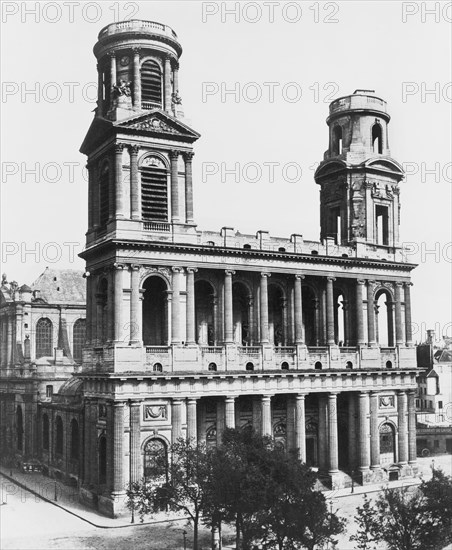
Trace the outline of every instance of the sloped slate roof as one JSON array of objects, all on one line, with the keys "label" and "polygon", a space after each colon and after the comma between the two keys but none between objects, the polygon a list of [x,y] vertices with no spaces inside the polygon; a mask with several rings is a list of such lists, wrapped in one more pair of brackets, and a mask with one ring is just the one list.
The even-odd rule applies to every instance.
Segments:
[{"label": "sloped slate roof", "polygon": [[86,283],[82,271],[67,269],[52,269],[48,267],[45,270],[32,285],[32,291],[39,290],[39,298],[50,304],[56,304],[79,303],[85,306],[86,298]]}]

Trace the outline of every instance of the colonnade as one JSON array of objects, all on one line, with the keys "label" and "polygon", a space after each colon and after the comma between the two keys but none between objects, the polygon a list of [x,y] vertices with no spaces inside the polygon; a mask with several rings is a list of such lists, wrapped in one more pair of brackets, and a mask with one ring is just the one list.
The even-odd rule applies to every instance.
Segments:
[{"label": "colonnade", "polygon": [[[389,417],[387,412],[380,410],[380,391],[346,392],[347,408],[348,436],[342,435],[338,429],[338,395],[342,392],[329,392],[318,395],[317,451],[319,471],[333,475],[339,472],[339,439],[347,436],[348,470],[358,472],[364,475],[368,472],[381,469],[380,444],[380,428],[389,418],[394,428],[394,462],[402,467],[416,462],[416,446],[414,390],[399,390],[396,396],[396,402]],[[113,492],[123,491],[128,476],[130,481],[138,481],[142,475],[143,441],[148,437],[143,430],[142,400],[135,399],[127,401],[118,401],[107,404],[106,432],[107,444],[107,484]],[[207,435],[205,406],[202,398],[188,397],[174,397],[170,403],[171,433],[166,445],[174,443],[181,437],[205,443]],[[286,426],[286,451],[296,450],[300,461],[306,462],[306,404],[307,393],[301,392],[286,396],[285,422]],[[96,403],[88,399],[85,417],[86,438],[84,459],[85,483],[96,483],[97,450]],[[215,417],[216,435],[216,445],[220,444],[224,429],[240,427],[240,414],[237,396],[217,396]],[[252,426],[259,434],[273,436],[274,423],[272,406],[274,394],[251,395],[252,399]],[[129,456],[129,468],[124,467],[123,460]],[[128,440],[123,437],[126,428],[129,434]]]}]

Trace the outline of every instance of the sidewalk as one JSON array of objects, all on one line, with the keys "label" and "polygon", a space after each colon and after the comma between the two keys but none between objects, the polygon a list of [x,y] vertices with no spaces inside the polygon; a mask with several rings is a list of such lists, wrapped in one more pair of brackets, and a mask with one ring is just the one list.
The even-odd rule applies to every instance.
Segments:
[{"label": "sidewalk", "polygon": [[[96,511],[86,507],[79,502],[77,488],[71,487],[36,472],[25,473],[15,468],[11,469],[0,466],[0,475],[4,478],[2,481],[1,502],[7,502],[8,494],[17,494],[17,487],[9,482],[11,481],[22,489],[34,494],[36,499],[42,499],[62,509],[95,527],[102,528],[117,528],[130,527],[134,525],[143,525],[186,521],[187,517],[174,514],[161,513],[157,518],[140,523],[139,517],[135,513],[135,523],[131,524],[131,515],[114,519],[101,515]],[[343,489],[322,491],[326,499],[351,497],[380,491],[382,487],[395,488],[419,485],[422,479],[427,480],[432,477],[432,465],[438,468],[442,468],[447,475],[451,475],[452,467],[452,455],[442,455],[434,458],[435,462],[432,463],[433,458],[418,458],[419,470],[418,477],[389,482],[384,484],[366,485],[367,486],[355,485],[352,493],[351,487]]]}]

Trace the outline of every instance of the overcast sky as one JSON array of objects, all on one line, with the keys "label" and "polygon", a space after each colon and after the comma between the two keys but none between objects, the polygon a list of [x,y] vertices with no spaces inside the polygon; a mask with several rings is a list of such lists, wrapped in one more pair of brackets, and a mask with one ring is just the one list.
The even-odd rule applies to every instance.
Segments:
[{"label": "overcast sky", "polygon": [[[264,229],[279,237],[301,232],[306,239],[319,239],[319,190],[312,175],[326,148],[328,103],[359,88],[372,89],[387,102],[390,115],[389,138],[392,156],[406,167],[409,174],[401,186],[401,240],[413,250],[408,260],[419,264],[413,275],[413,316],[416,341],[428,327],[452,336],[451,319],[451,201],[451,9],[439,2],[263,2],[164,2],[91,2],[2,2],[2,170],[1,209],[2,269],[10,280],[31,284],[46,266],[83,268],[83,262],[75,255],[82,250],[87,226],[87,183],[83,168],[86,159],[78,151],[92,118],[96,97],[96,62],[92,49],[101,28],[114,21],[136,18],[168,23],[176,32],[184,50],[180,62],[180,90],[186,117],[201,136],[195,147],[194,170],[195,216],[199,228],[217,230],[226,224],[244,233]],[[240,182],[223,170],[231,169],[239,162]],[[273,182],[268,170],[268,162],[275,163]]]}]

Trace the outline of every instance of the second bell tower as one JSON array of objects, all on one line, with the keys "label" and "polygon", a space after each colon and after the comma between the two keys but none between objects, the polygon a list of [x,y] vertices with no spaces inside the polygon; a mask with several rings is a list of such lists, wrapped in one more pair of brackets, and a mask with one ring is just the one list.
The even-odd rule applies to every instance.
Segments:
[{"label": "second bell tower", "polygon": [[321,188],[320,206],[321,210],[321,239],[334,238],[337,244],[348,245],[359,242],[385,247],[399,247],[399,213],[400,209],[399,192],[399,182],[403,179],[404,173],[401,165],[391,158],[388,139],[388,125],[390,117],[386,109],[386,102],[375,96],[373,90],[357,90],[351,95],[338,99],[330,104],[330,114],[327,120],[329,131],[329,146],[315,174],[315,179]]}]

